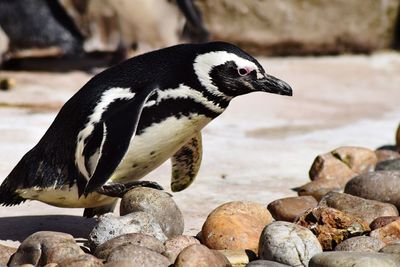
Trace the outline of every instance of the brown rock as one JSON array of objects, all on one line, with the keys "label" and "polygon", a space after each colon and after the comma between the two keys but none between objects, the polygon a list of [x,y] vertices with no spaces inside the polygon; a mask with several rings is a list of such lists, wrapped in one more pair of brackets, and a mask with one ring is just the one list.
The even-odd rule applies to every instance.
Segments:
[{"label": "brown rock", "polygon": [[71,258],[69,258],[65,260],[60,262],[57,266],[58,267],[99,267],[104,265],[101,260],[89,254],[84,254],[77,257]]},{"label": "brown rock", "polygon": [[171,264],[168,259],[162,255],[154,251],[144,247],[130,244],[123,244],[113,249],[110,253],[107,259],[107,263],[114,262],[125,261],[129,261],[131,264],[131,266],[135,266],[158,267],[167,267]]},{"label": "brown rock", "polygon": [[163,243],[157,239],[155,237],[139,233],[130,233],[128,234],[124,234],[107,241],[96,248],[94,255],[98,258],[103,259],[107,259],[111,251],[115,248],[120,245],[127,244],[142,246],[152,250],[159,253],[163,253],[165,250]]},{"label": "brown rock", "polygon": [[6,266],[10,258],[17,250],[17,248],[11,247],[4,245],[0,244],[0,266],[2,265]]},{"label": "brown rock", "polygon": [[394,221],[399,220],[400,220],[400,216],[382,216],[384,217],[379,217],[374,220],[370,223],[370,227],[372,231],[373,230],[383,227],[388,224]]},{"label": "brown rock", "polygon": [[272,217],[267,209],[258,203],[250,202],[235,201],[223,204],[209,214],[202,228],[202,243],[210,248],[219,250],[224,249],[249,249],[257,252],[259,239],[261,233],[264,227],[272,221]]},{"label": "brown rock", "polygon": [[316,235],[324,250],[331,250],[338,244],[344,240],[353,236],[362,235],[370,230],[367,222],[359,218],[335,209],[326,207],[317,207],[308,211],[299,217],[296,223],[309,229]]},{"label": "brown rock", "polygon": [[307,209],[316,207],[318,203],[314,197],[310,196],[301,196],[299,197],[289,197],[276,200],[270,203],[267,207],[273,217],[277,220],[293,222],[298,216],[304,213]]},{"label": "brown rock", "polygon": [[342,189],[342,185],[337,181],[339,180],[333,180],[324,179],[320,180],[315,180],[295,189],[298,193],[299,196],[311,196],[315,198],[318,201],[329,192],[334,191],[341,191]]},{"label": "brown rock", "polygon": [[341,147],[336,149],[331,152],[333,156],[337,158],[344,163],[353,171],[357,173],[363,173],[373,171],[375,166],[377,162],[377,157],[374,151],[366,148],[358,147],[352,147],[346,146],[348,147]]},{"label": "brown rock", "polygon": [[375,153],[377,157],[377,163],[384,161],[396,159],[400,158],[400,153],[396,151],[388,149],[379,149],[375,151]]},{"label": "brown rock", "polygon": [[373,230],[370,234],[371,237],[374,237],[379,239],[385,243],[387,244],[398,241],[400,240],[400,220],[396,220],[380,228]]},{"label": "brown rock", "polygon": [[85,253],[80,248],[76,243],[73,236],[65,233],[45,231],[40,231],[31,235],[22,242],[17,251],[12,257],[10,262],[10,266],[18,266],[24,264],[30,264],[43,266],[49,263],[59,263],[68,258],[73,258]]},{"label": "brown rock", "polygon": [[165,250],[162,254],[167,257],[170,261],[171,263],[175,262],[176,259],[180,252],[185,248],[191,245],[196,244],[200,244],[200,242],[195,238],[191,236],[188,236],[183,235],[179,236],[176,236],[170,239],[165,242]]},{"label": "brown rock", "polygon": [[365,199],[347,194],[343,193],[334,192],[330,192],[324,196],[319,203],[318,206],[330,207],[347,213],[358,217],[370,223],[375,219],[382,216],[394,216],[398,215],[397,208],[393,205],[388,203],[384,203],[372,200]]},{"label": "brown rock", "polygon": [[224,258],[216,254],[216,251],[213,251],[202,245],[198,244],[194,244],[187,247],[179,254],[174,264],[175,267],[224,267],[231,266]]},{"label": "brown rock", "polygon": [[400,149],[400,123],[397,129],[395,138],[396,140],[396,146],[399,151]]}]

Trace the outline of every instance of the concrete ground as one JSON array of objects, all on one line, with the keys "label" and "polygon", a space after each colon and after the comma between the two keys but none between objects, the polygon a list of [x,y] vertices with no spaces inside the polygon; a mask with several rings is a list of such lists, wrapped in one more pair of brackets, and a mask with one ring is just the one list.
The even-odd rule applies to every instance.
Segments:
[{"label": "concrete ground", "polygon": [[[294,90],[294,97],[287,97],[258,93],[236,98],[225,113],[215,120],[203,130],[203,164],[197,179],[191,187],[184,191],[172,195],[185,216],[185,234],[195,234],[199,231],[208,213],[222,203],[234,200],[251,200],[265,205],[278,198],[297,195],[290,189],[308,182],[308,170],[315,156],[341,146],[360,146],[374,149],[382,145],[394,143],[394,135],[400,119],[400,53],[387,52],[368,56],[349,56],[310,58],[260,58],[261,62],[267,71],[291,84]],[[1,72],[0,77],[9,77],[16,80],[16,87],[9,91],[0,93],[0,180],[4,179],[18,161],[41,137],[64,102],[92,76],[82,72],[56,73]],[[33,201],[14,207],[0,207],[0,239],[2,243],[16,245],[30,234],[41,229],[67,232],[78,238],[85,238],[95,223],[93,219],[81,218],[82,209],[62,209]],[[168,162],[147,176],[146,180],[155,180],[169,190],[170,172]]]}]

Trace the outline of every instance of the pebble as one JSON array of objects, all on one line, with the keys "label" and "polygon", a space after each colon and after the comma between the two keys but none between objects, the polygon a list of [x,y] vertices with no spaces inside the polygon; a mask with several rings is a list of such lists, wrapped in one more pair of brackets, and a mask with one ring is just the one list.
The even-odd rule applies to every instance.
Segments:
[{"label": "pebble", "polygon": [[182,234],[184,230],[184,220],[181,212],[171,196],[165,192],[156,189],[143,187],[137,187],[127,192],[122,198],[120,208],[120,215],[122,216],[134,212],[142,211],[153,215],[156,220],[159,224],[165,235],[169,238]]},{"label": "pebble", "polygon": [[386,216],[396,216],[399,214],[397,209],[394,205],[366,199],[358,197],[343,193],[335,192],[330,192],[321,199],[318,205],[321,206],[334,208],[336,209],[361,218],[369,223],[370,223],[375,219],[379,217]]},{"label": "pebble", "polygon": [[394,159],[383,161],[381,162],[376,165],[375,171],[400,171],[400,159],[396,158],[398,159]]},{"label": "pebble", "polygon": [[399,256],[400,256],[400,243],[394,242],[396,243],[389,244],[382,248],[379,252],[391,254],[395,254]]},{"label": "pebble", "polygon": [[289,197],[276,200],[270,203],[267,207],[271,214],[275,220],[292,222],[300,215],[304,213],[307,209],[316,207],[318,203],[314,197],[310,196],[300,196],[298,197]]},{"label": "pebble", "polygon": [[356,173],[362,173],[366,172],[373,171],[377,162],[377,157],[374,151],[367,148],[360,147],[344,146],[345,147],[340,147],[332,151],[332,155],[347,165],[350,169]]},{"label": "pebble", "polygon": [[246,265],[246,267],[290,267],[289,265],[283,264],[277,262],[265,260],[255,260],[257,261],[253,261]]},{"label": "pebble", "polygon": [[392,243],[390,242],[400,241],[400,220],[396,220],[380,228],[374,229],[376,230],[371,231],[370,236],[373,237],[380,239],[382,241],[387,244]]},{"label": "pebble", "polygon": [[265,227],[260,237],[259,252],[259,259],[270,260],[285,264],[296,266],[308,266],[308,262],[312,256],[321,252],[322,252],[322,248],[318,240],[310,230],[304,227],[289,222],[279,221],[275,221]]},{"label": "pebble", "polygon": [[257,259],[257,255],[252,251],[246,250],[218,250],[218,252],[219,252],[225,256],[232,265],[233,266],[243,266],[247,264],[251,261]]},{"label": "pebble", "polygon": [[218,207],[209,214],[202,228],[201,240],[203,244],[212,249],[228,249],[232,250],[243,249],[248,249],[257,253],[260,234],[265,226],[273,221],[272,217],[268,210],[260,204],[252,202],[235,201],[233,202],[226,203]]},{"label": "pebble", "polygon": [[400,216],[386,216],[382,217],[379,217],[375,219],[375,220],[370,223],[370,226],[371,230],[376,230],[374,229],[380,228],[394,221],[399,220],[400,220]]},{"label": "pebble", "polygon": [[88,254],[84,254],[77,257],[67,259],[62,261],[57,265],[55,266],[60,267],[99,267],[104,265],[103,262],[92,255]]},{"label": "pebble", "polygon": [[396,159],[400,158],[400,153],[396,151],[388,149],[379,149],[375,151],[375,153],[377,157],[377,161],[378,161],[377,165],[381,162],[383,161]]},{"label": "pebble", "polygon": [[369,223],[357,217],[335,209],[327,207],[316,207],[315,209],[309,210],[298,218],[296,223],[309,229],[316,235],[324,250],[331,250],[338,244],[344,240],[353,236],[361,235],[369,231]]},{"label": "pebble", "polygon": [[96,247],[115,237],[119,236],[123,234],[132,233],[140,233],[153,236],[162,242],[166,242],[167,238],[158,223],[152,215],[144,212],[136,212],[121,216],[116,216],[112,213],[108,213],[99,217],[98,222],[89,235],[88,240],[88,244],[93,252],[96,248]]},{"label": "pebble", "polygon": [[318,202],[324,196],[328,193],[332,191],[341,191],[343,190],[342,185],[336,180],[330,179],[323,179],[319,180],[315,180],[307,183],[293,190],[297,191],[298,195],[301,196],[311,196],[315,198]]},{"label": "pebble", "polygon": [[182,251],[178,256],[174,264],[174,267],[226,267],[231,266],[227,259],[221,254],[216,251],[212,251],[205,246],[200,244],[194,244],[189,246],[182,250]]},{"label": "pebble", "polygon": [[39,231],[29,236],[22,242],[17,251],[11,258],[9,266],[19,266],[23,264],[30,264],[43,266],[49,263],[59,263],[69,258],[73,258],[83,254],[84,253],[74,240],[73,236],[65,233],[46,231]]},{"label": "pebble", "polygon": [[379,267],[400,267],[399,258],[395,257],[391,255],[382,253],[374,252],[352,252],[337,251],[333,252],[327,252],[321,253],[316,255],[310,260],[309,267]]},{"label": "pebble", "polygon": [[10,258],[17,250],[17,248],[11,247],[1,244],[0,245],[0,266],[4,265],[5,266],[6,266]]},{"label": "pebble", "polygon": [[170,264],[169,260],[164,256],[154,251],[144,247],[131,244],[124,244],[119,246],[118,246],[111,251],[107,259],[107,263],[113,262],[124,261],[130,261],[131,266],[152,267],[168,267]]},{"label": "pebble", "polygon": [[167,257],[170,261],[171,263],[175,262],[176,259],[180,252],[185,248],[191,245],[196,244],[200,244],[199,240],[192,236],[180,235],[181,236],[176,236],[172,238],[167,240],[165,243],[165,250],[162,254]]},{"label": "pebble", "polygon": [[162,254],[165,250],[165,247],[163,243],[157,239],[155,237],[139,233],[127,233],[129,234],[124,234],[113,238],[105,242],[97,247],[94,254],[97,258],[103,259],[107,259],[111,251],[116,247],[120,245],[127,244],[142,246]]},{"label": "pebble", "polygon": [[385,244],[385,243],[378,239],[373,237],[367,236],[356,236],[358,237],[353,237],[345,240],[336,246],[334,250],[337,251],[348,251],[367,252],[377,252],[386,245]]},{"label": "pebble", "polygon": [[400,172],[396,171],[378,171],[376,172],[364,173],[354,178],[348,182],[345,188],[344,192],[352,195],[361,197],[367,199],[390,203],[394,205],[399,209],[400,207]]}]

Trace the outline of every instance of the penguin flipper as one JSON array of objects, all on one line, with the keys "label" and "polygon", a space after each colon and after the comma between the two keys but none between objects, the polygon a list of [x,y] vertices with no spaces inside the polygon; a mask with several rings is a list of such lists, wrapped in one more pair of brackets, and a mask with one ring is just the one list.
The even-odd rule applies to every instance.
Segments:
[{"label": "penguin flipper", "polygon": [[[97,164],[96,164],[85,188],[83,193],[86,195],[98,189],[105,184],[117,167],[124,156],[129,146],[131,139],[135,135],[137,127],[144,105],[149,97],[153,94],[154,89],[147,89],[139,92],[131,99],[122,103],[119,103],[117,107],[100,121],[98,124],[102,124],[102,140],[99,148]],[[85,146],[92,146],[90,139]],[[98,140],[94,137],[93,142],[98,143]],[[89,155],[84,155],[86,160],[90,160],[90,157],[85,157]]]},{"label": "penguin flipper", "polygon": [[171,191],[176,192],[181,191],[187,188],[194,180],[197,174],[201,164],[202,154],[202,143],[201,132],[198,132],[182,147],[175,153],[171,159],[172,166],[171,187]]}]

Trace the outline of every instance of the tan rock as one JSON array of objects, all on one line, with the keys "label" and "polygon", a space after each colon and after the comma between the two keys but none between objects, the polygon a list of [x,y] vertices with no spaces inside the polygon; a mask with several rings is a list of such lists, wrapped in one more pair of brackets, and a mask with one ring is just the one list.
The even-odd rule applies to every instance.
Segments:
[{"label": "tan rock", "polygon": [[219,250],[224,249],[248,249],[257,252],[260,235],[264,227],[272,221],[272,217],[268,210],[258,203],[250,202],[235,201],[233,202],[225,203],[211,212],[202,227],[202,243],[210,248]]},{"label": "tan rock", "polygon": [[375,166],[377,162],[377,157],[374,151],[366,148],[358,147],[353,147],[348,146],[342,147],[336,149],[331,152],[334,157],[336,157],[344,163],[351,168],[351,170],[357,173],[362,173],[370,171],[373,171]]},{"label": "tan rock", "polygon": [[135,245],[131,244],[125,244],[118,246],[111,251],[107,259],[107,263],[113,262],[124,261],[129,261],[131,264],[131,266],[168,267],[170,264],[169,260],[164,256],[156,252],[145,247]]},{"label": "tan rock", "polygon": [[8,262],[10,258],[17,250],[17,248],[11,247],[4,245],[0,244],[0,266],[3,265],[7,265]]},{"label": "tan rock", "polygon": [[400,153],[396,151],[388,149],[379,149],[375,151],[375,153],[377,157],[377,161],[378,163],[383,161],[396,159],[400,158]]},{"label": "tan rock", "polygon": [[246,266],[249,262],[257,259],[257,258],[256,254],[249,251],[243,250],[218,250],[219,252],[225,256],[232,265],[233,267]]},{"label": "tan rock", "polygon": [[185,248],[178,256],[174,264],[175,267],[224,267],[231,266],[224,258],[223,256],[215,254],[218,251],[213,251],[209,249],[203,245],[198,244],[194,244]]},{"label": "tan rock", "polygon": [[77,257],[71,258],[69,258],[65,260],[60,262],[57,266],[58,267],[100,267],[104,265],[102,261],[94,256],[89,254],[84,254]]},{"label": "tan rock", "polygon": [[372,231],[373,230],[383,227],[392,222],[398,220],[400,220],[400,216],[382,216],[384,217],[379,217],[374,220],[370,223],[370,227]]},{"label": "tan rock", "polygon": [[271,214],[274,218],[276,220],[293,222],[298,216],[304,213],[307,209],[316,207],[318,203],[314,197],[310,196],[302,196],[298,197],[289,197],[276,200],[270,203],[267,207]]},{"label": "tan rock", "polygon": [[370,236],[379,239],[385,243],[387,244],[398,241],[400,240],[400,220],[396,220],[380,228],[378,228],[374,230],[370,233]]},{"label": "tan rock", "polygon": [[176,258],[183,249],[191,245],[196,244],[200,244],[199,240],[191,236],[188,236],[183,235],[179,236],[176,236],[170,239],[165,242],[165,250],[162,254],[167,257],[170,261],[171,263],[175,262]]},{"label": "tan rock", "polygon": [[320,179],[322,180],[315,180],[305,184],[295,189],[297,192],[299,196],[310,196],[314,197],[317,201],[321,200],[323,196],[325,196],[328,192],[335,191],[341,191],[342,189],[342,184],[337,181],[339,180],[324,179]]}]

